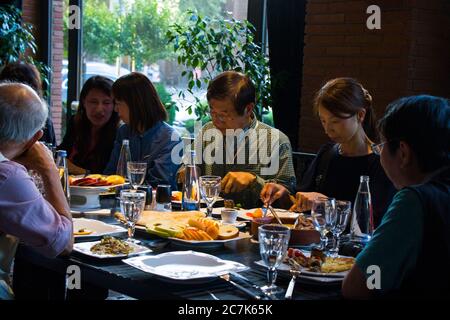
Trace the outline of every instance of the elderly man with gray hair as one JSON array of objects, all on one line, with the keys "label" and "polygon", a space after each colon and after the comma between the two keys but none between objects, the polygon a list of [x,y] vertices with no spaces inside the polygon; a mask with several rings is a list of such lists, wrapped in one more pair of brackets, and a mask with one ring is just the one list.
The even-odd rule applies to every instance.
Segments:
[{"label": "elderly man with gray hair", "polygon": [[[69,253],[72,249],[73,241],[72,220],[69,206],[64,195],[60,180],[59,173],[53,160],[45,146],[38,142],[43,133],[42,129],[48,114],[47,106],[29,86],[16,83],[0,83],[0,299],[7,298],[10,291],[6,285],[11,261],[14,255],[18,239],[42,254],[51,257]],[[40,193],[27,173],[27,169],[36,171],[42,176],[45,193],[45,199]]]}]

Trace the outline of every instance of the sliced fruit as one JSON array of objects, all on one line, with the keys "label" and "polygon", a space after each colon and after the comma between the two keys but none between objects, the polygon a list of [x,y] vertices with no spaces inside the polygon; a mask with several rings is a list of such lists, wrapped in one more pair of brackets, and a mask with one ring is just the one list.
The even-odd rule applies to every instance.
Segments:
[{"label": "sliced fruit", "polygon": [[147,226],[146,230],[148,233],[156,235],[161,237],[166,238],[170,237],[170,235],[168,233],[161,231],[155,229],[155,227],[149,226]]},{"label": "sliced fruit", "polygon": [[107,177],[106,178],[105,180],[112,185],[122,184],[125,183],[125,179],[121,176],[117,175],[111,175]]},{"label": "sliced fruit", "polygon": [[169,225],[160,225],[154,227],[155,230],[163,232],[169,234],[170,237],[175,237],[181,233],[183,232],[183,228],[177,226]]}]

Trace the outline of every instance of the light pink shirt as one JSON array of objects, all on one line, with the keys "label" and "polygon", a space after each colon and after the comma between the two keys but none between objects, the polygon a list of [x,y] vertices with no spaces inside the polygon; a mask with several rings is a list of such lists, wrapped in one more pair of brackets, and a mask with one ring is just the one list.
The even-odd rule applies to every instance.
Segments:
[{"label": "light pink shirt", "polygon": [[72,222],[67,218],[57,213],[55,209],[43,198],[23,166],[13,161],[4,161],[0,163],[0,233],[4,233],[12,235],[16,237],[42,254],[50,257],[54,257],[60,254],[67,246],[72,236]]}]

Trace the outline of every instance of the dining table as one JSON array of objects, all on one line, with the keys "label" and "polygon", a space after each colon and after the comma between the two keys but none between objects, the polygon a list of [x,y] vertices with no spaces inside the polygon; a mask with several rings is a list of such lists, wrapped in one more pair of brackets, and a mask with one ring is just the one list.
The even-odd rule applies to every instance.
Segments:
[{"label": "dining table", "polygon": [[[148,255],[156,255],[173,251],[181,251],[190,250],[210,254],[224,260],[236,261],[248,267],[245,271],[239,272],[238,276],[230,275],[233,284],[221,277],[215,277],[193,281],[175,281],[142,271],[125,263],[120,259],[100,259],[87,256],[75,251],[66,257],[48,258],[38,253],[31,248],[21,244],[15,256],[29,264],[37,266],[59,275],[67,275],[68,266],[78,266],[81,274],[82,282],[114,291],[135,299],[200,300],[249,300],[253,298],[251,294],[256,295],[264,299],[284,299],[284,293],[288,286],[291,279],[289,272],[279,271],[275,284],[284,290],[279,296],[273,297],[266,296],[258,288],[267,284],[267,269],[255,263],[261,259],[258,243],[253,239],[249,238],[232,241],[211,248],[205,247],[187,246],[149,234],[145,230],[137,229],[135,235],[135,239],[139,240],[141,245],[148,247],[152,250]],[[341,299],[341,286],[340,282],[324,283],[298,278],[292,296],[293,300],[302,300]],[[110,213],[95,214],[79,213],[74,214],[74,218],[82,217],[99,220],[109,224],[118,225],[122,223],[114,217],[114,207]],[[244,232],[248,232],[250,227],[248,222]],[[84,240],[76,238],[76,242]]]}]

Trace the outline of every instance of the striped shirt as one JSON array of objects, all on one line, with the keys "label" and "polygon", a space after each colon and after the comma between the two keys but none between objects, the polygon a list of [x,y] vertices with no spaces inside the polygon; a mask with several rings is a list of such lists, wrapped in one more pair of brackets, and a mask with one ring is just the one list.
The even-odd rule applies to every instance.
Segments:
[{"label": "striped shirt", "polygon": [[277,129],[261,122],[253,115],[252,123],[246,128],[238,130],[231,130],[224,135],[214,127],[212,122],[206,123],[197,136],[194,142],[196,153],[196,164],[201,168],[201,175],[215,175],[223,177],[229,172],[248,172],[256,175],[256,180],[246,189],[241,192],[222,195],[227,199],[232,199],[236,204],[240,203],[245,208],[252,208],[260,206],[260,193],[265,183],[272,182],[282,184],[291,192],[295,191],[296,180],[293,166],[291,145],[287,136]]}]

